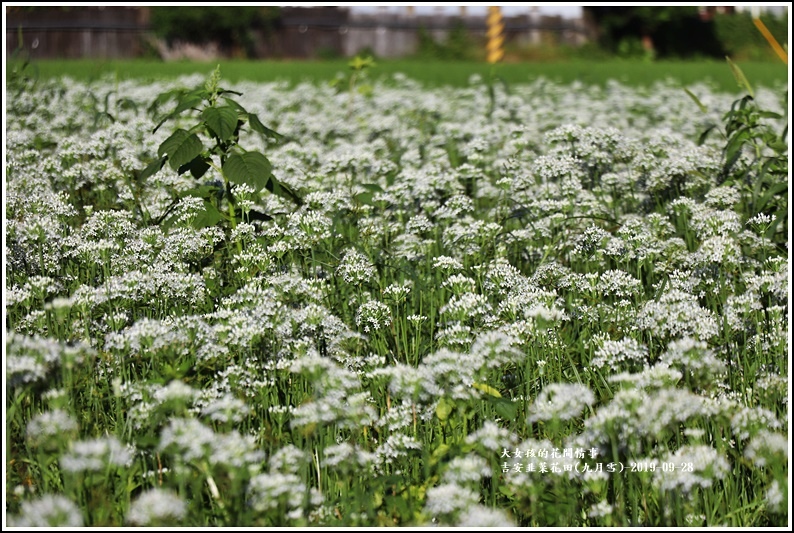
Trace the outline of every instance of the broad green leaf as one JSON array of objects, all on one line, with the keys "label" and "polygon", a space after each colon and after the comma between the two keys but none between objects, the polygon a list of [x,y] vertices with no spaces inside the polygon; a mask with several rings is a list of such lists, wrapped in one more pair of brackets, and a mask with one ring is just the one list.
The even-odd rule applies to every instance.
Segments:
[{"label": "broad green leaf", "polygon": [[248,152],[243,154],[234,154],[227,159],[223,167],[224,174],[229,181],[239,184],[245,184],[249,185],[258,191],[267,186],[270,181],[272,173],[272,166],[268,159],[262,154],[258,152]]},{"label": "broad green leaf", "polygon": [[178,171],[180,175],[188,171],[189,171],[194,178],[199,179],[205,174],[210,167],[205,157],[200,154],[192,160],[179,168]]},{"label": "broad green leaf", "polygon": [[252,129],[257,132],[267,137],[276,140],[284,139],[282,135],[271,129],[265,126],[260,120],[256,114],[248,114],[248,119]]},{"label": "broad green leaf", "polygon": [[442,443],[433,451],[430,462],[431,465],[435,465],[440,461],[446,456],[447,456],[450,450],[450,445]]},{"label": "broad green leaf", "polygon": [[523,207],[521,207],[514,210],[509,214],[507,218],[517,218],[522,219],[527,216],[531,212],[529,208]]},{"label": "broad green leaf", "polygon": [[204,211],[197,214],[192,223],[194,228],[199,229],[214,226],[224,218],[224,215],[211,203],[205,200],[204,205]]},{"label": "broad green leaf", "polygon": [[495,398],[491,398],[494,408],[497,414],[502,418],[509,421],[514,420],[517,415],[517,406],[512,402],[508,400],[501,398],[497,399]]},{"label": "broad green leaf", "polygon": [[223,141],[230,139],[234,133],[237,125],[238,114],[236,110],[229,106],[223,106],[221,107],[210,107],[205,109],[202,113],[202,118],[217,137]]},{"label": "broad green leaf", "polygon": [[247,115],[248,113],[246,109],[240,104],[234,100],[230,98],[226,97],[222,97],[227,103],[230,106],[234,108],[239,112]]},{"label": "broad green leaf", "polygon": [[788,150],[788,144],[781,140],[775,140],[768,143],[767,142],[767,146],[776,152],[776,153],[781,154]]},{"label": "broad green leaf", "polygon": [[179,193],[179,197],[182,198],[189,196],[200,198],[208,198],[217,194],[220,190],[218,186],[210,184],[205,184],[183,191]]},{"label": "broad green leaf", "polygon": [[152,102],[147,109],[147,111],[152,112],[156,111],[157,108],[168,101],[175,98],[179,98],[183,94],[183,90],[173,89],[175,90],[165,91],[156,96]]},{"label": "broad green leaf", "polygon": [[161,144],[158,150],[158,155],[161,157],[167,156],[171,167],[175,170],[197,157],[203,150],[203,144],[197,135],[182,129],[177,129],[172,135]]},{"label": "broad green leaf", "polygon": [[365,57],[357,56],[350,60],[348,64],[351,69],[358,71],[371,67],[375,66],[374,60],[370,57]]},{"label": "broad green leaf", "polygon": [[453,409],[454,405],[451,401],[443,397],[439,401],[436,408],[435,412],[440,421],[446,421]]},{"label": "broad green leaf", "polygon": [[497,398],[501,398],[501,395],[497,389],[486,384],[472,383],[473,387],[492,396]]},{"label": "broad green leaf", "polygon": [[373,197],[373,192],[368,191],[366,192],[362,192],[354,195],[354,199],[360,204],[374,206]]},{"label": "broad green leaf", "polygon": [[202,95],[194,92],[187,95],[181,100],[173,111],[162,118],[154,129],[153,133],[157,131],[164,123],[170,119],[175,117],[188,109],[192,109],[202,103],[203,99]]},{"label": "broad green leaf", "polygon": [[500,485],[498,490],[502,494],[508,498],[512,500],[515,496],[515,489],[508,485]]},{"label": "broad green leaf", "polygon": [[378,184],[372,183],[362,183],[364,184],[359,184],[359,186],[369,191],[376,192],[384,192],[382,188]]},{"label": "broad green leaf", "polygon": [[162,157],[147,165],[141,172],[139,179],[144,180],[149,177],[157,173],[163,167],[165,163],[167,158]]},{"label": "broad green leaf", "polygon": [[298,205],[303,205],[303,201],[298,194],[285,184],[279,181],[275,176],[271,175],[266,185],[267,190],[272,193],[292,201]]},{"label": "broad green leaf", "polygon": [[[246,217],[250,220],[255,220],[268,221],[273,220],[273,217],[265,213],[263,213],[254,209],[252,209],[247,212]],[[235,216],[239,219],[243,218],[242,217],[242,210],[238,209]]]}]

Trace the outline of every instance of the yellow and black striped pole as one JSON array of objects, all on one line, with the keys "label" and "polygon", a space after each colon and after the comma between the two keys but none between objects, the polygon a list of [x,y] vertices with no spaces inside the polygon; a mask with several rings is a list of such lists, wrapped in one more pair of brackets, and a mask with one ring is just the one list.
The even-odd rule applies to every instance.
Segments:
[{"label": "yellow and black striped pole", "polygon": [[503,58],[504,54],[503,46],[504,42],[504,35],[503,37],[504,26],[500,7],[496,6],[488,6],[487,22],[487,42],[486,46],[487,52],[487,61],[492,64],[499,62]]}]

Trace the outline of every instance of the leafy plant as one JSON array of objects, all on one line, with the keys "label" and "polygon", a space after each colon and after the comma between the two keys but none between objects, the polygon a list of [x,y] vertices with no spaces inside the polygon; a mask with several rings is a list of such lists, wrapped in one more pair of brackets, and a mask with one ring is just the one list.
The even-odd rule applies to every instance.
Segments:
[{"label": "leafy plant", "polygon": [[[742,190],[749,213],[762,213],[775,218],[766,230],[766,236],[782,246],[788,235],[788,163],[787,124],[778,134],[764,119],[782,119],[780,114],[759,108],[754,91],[745,75],[734,62],[727,58],[730,67],[739,85],[747,94],[733,102],[730,110],[723,117],[724,124],[722,130],[716,123],[708,127],[700,137],[701,144],[712,131],[717,131],[725,141],[723,151],[723,163],[719,178],[721,184],[734,185]],[[702,110],[706,108],[691,92],[686,91]]]},{"label": "leafy plant", "polygon": [[[180,174],[190,173],[197,180],[202,179],[211,168],[223,179],[207,181],[181,195],[198,197],[204,199],[204,210],[193,220],[196,228],[228,223],[234,228],[243,215],[243,211],[237,204],[235,188],[245,185],[257,193],[264,189],[300,205],[303,201],[293,190],[281,182],[273,175],[271,162],[261,152],[244,149],[239,143],[241,129],[246,125],[269,140],[278,141],[284,137],[263,124],[256,114],[251,113],[229,96],[242,94],[219,87],[221,67],[217,66],[204,87],[190,91],[170,91],[159,95],[151,106],[155,110],[162,104],[175,98],[177,106],[160,119],[153,132],[157,131],[164,123],[189,111],[197,113],[199,121],[189,129],[177,128],[158,148],[158,157],[139,174],[141,181],[157,173],[166,163]],[[165,220],[181,198],[176,199],[158,222]]]},{"label": "leafy plant", "polygon": [[34,88],[38,77],[38,72],[36,67],[32,63],[29,56],[29,52],[23,48],[22,28],[18,28],[18,46],[10,55],[8,63],[7,76],[7,88],[9,92],[17,96],[29,89]]},{"label": "leafy plant", "polygon": [[371,96],[373,91],[372,85],[367,83],[358,85],[361,80],[366,78],[368,70],[376,65],[374,59],[370,56],[357,55],[347,63],[350,69],[348,76],[338,76],[330,82],[331,87],[335,87],[338,95],[347,90],[349,94],[348,111],[349,112],[356,92],[364,96]]}]

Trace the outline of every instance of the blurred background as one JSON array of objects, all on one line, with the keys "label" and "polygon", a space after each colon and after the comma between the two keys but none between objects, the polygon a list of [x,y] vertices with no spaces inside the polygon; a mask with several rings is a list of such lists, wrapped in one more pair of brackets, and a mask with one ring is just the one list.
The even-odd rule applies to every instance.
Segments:
[{"label": "blurred background", "polygon": [[[144,59],[209,61],[220,58],[251,59],[339,59],[363,54],[378,58],[398,58],[485,61],[486,6],[291,6],[198,6],[85,7],[81,6],[6,6],[6,57],[15,51],[25,51],[31,59]],[[647,60],[724,58],[727,54],[736,60],[777,61],[774,53],[751,19],[759,15],[773,36],[788,48],[788,4],[756,7],[752,14],[749,6],[503,6],[504,62],[549,61],[576,59],[642,58]]]}]

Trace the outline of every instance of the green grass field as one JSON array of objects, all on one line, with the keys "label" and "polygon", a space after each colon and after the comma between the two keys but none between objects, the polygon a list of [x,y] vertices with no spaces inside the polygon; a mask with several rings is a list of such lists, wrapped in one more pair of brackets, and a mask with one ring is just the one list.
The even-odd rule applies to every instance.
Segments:
[{"label": "green grass field", "polygon": [[[224,78],[231,80],[267,81],[286,80],[292,83],[331,80],[337,73],[347,71],[347,60],[327,61],[259,61],[221,60],[211,63],[146,61],[49,60],[35,62],[34,66],[41,78],[69,76],[78,80],[89,81],[109,75],[117,75],[122,79],[160,79],[194,73],[208,74],[218,62],[222,64]],[[737,92],[737,85],[726,63],[721,61],[686,62],[682,61],[662,61],[651,63],[642,61],[614,60],[597,62],[577,61],[550,63],[517,63],[501,64],[496,67],[498,75],[509,84],[529,82],[541,76],[565,84],[577,81],[587,84],[604,84],[610,78],[632,86],[648,85],[660,80],[674,79],[684,85],[700,82],[711,82],[716,90],[727,92]],[[379,60],[371,75],[377,77],[388,77],[399,72],[431,86],[445,85],[465,86],[472,74],[489,75],[491,67],[485,63],[397,60]],[[785,64],[756,62],[739,64],[753,85],[770,86],[786,83],[789,77]]]}]

